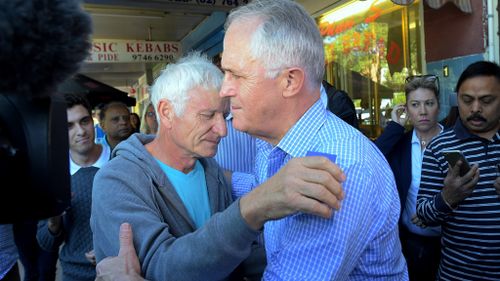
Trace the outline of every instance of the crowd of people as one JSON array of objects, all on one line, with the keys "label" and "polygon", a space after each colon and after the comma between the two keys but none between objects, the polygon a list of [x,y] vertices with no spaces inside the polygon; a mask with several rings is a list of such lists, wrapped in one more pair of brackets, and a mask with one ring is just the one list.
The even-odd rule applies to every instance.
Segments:
[{"label": "crowd of people", "polygon": [[[469,65],[461,74],[456,85],[457,106],[443,122],[439,122],[439,78],[434,75],[409,76],[405,84],[406,103],[393,106],[390,121],[376,141],[369,140],[358,130],[354,106],[348,96],[324,81],[324,56],[323,43],[315,21],[300,4],[285,0],[255,0],[231,11],[225,25],[224,48],[220,68],[200,53],[191,53],[174,63],[167,65],[152,87],[151,98],[139,117],[121,102],[111,102],[98,109],[99,126],[94,126],[91,107],[82,95],[64,93],[67,107],[70,173],[71,177],[71,208],[62,214],[42,221],[0,226],[0,280],[20,280],[16,260],[20,259],[25,270],[25,280],[53,280],[57,258],[61,264],[63,280],[450,280],[500,280],[500,65],[482,60]],[[450,163],[445,155],[453,151],[464,156],[455,163]]]}]

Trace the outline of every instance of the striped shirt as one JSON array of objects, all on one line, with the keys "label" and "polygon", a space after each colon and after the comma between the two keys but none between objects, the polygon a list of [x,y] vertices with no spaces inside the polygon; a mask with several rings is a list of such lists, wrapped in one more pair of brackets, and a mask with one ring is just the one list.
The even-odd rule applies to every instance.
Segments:
[{"label": "striped shirt", "polygon": [[255,143],[255,138],[244,132],[236,130],[232,125],[232,116],[229,116],[226,121],[227,131],[227,136],[221,139],[219,144],[217,154],[213,157],[222,168],[234,172],[239,172],[253,174],[253,170],[255,162],[255,156],[256,152]]},{"label": "striped shirt", "polygon": [[16,263],[18,258],[18,253],[17,248],[14,242],[14,238],[13,234],[12,225],[10,224],[0,224],[0,280],[7,274]]},{"label": "striped shirt", "polygon": [[[433,140],[428,146],[424,154],[420,187],[417,199],[417,215],[429,225],[441,225],[442,229],[441,250],[442,258],[438,275],[438,280],[500,280],[500,197],[496,194],[493,184],[498,175],[497,166],[500,162],[500,137],[498,131],[490,141],[470,134],[459,119],[453,128],[444,132]],[[444,180],[448,171],[448,164],[444,158],[443,152],[449,150],[460,150],[470,164],[478,164],[480,173],[479,181],[471,195],[460,203],[456,209],[450,209],[444,201],[441,192]]]},{"label": "striped shirt", "polygon": [[341,208],[329,219],[301,213],[278,220],[267,222],[264,227],[265,246],[268,264],[262,280],[408,280],[407,271],[398,236],[398,224],[400,205],[392,173],[384,157],[372,143],[358,131],[325,109],[321,101],[317,101],[287,133],[275,147],[265,141],[257,140],[256,175],[258,183],[263,182],[292,158],[304,156],[310,151],[326,153],[336,155],[336,162],[346,174],[347,178],[343,185],[346,195]]}]

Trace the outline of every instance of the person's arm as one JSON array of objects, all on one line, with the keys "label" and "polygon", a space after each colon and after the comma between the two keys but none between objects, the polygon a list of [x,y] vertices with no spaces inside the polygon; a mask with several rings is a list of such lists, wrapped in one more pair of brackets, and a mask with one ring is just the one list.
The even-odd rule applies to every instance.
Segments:
[{"label": "person's arm", "polygon": [[[180,234],[171,231],[171,227],[167,222],[175,221],[174,209],[168,195],[168,186],[158,187],[151,184],[151,179],[145,179],[142,184],[138,184],[137,178],[147,176],[129,172],[133,170],[140,170],[140,167],[122,167],[118,169],[111,164],[102,168],[97,174],[94,181],[91,225],[94,237],[94,248],[98,262],[108,256],[116,256],[119,250],[118,233],[120,223],[127,221],[134,229],[135,237],[134,242],[145,278],[153,280],[201,280],[205,279],[214,280],[222,279],[231,273],[241,261],[249,255],[252,243],[259,233],[250,228],[241,215],[238,200],[229,206],[225,211],[214,214],[204,226],[191,233]],[[179,226],[173,226],[174,231],[178,231]]]},{"label": "person's arm", "polygon": [[259,229],[266,221],[280,218],[300,211],[324,217],[330,217],[333,209],[339,209],[344,195],[341,183],[345,180],[345,175],[339,167],[324,157],[303,157],[293,159],[286,164],[277,174],[256,188],[257,181],[254,175],[237,172],[230,174],[225,173],[226,177],[232,175],[232,192],[233,198],[241,198],[241,212],[247,223],[251,225],[253,229]]},{"label": "person's arm", "polygon": [[[420,186],[417,198],[417,215],[426,225],[433,226],[439,225],[447,219],[448,215],[452,213],[459,203],[471,194],[479,179],[479,171],[477,165],[473,165],[469,172],[462,177],[459,176],[459,164],[452,168],[446,163],[440,163],[436,154],[432,148],[427,148],[424,154],[422,165],[422,170]],[[445,170],[448,165],[447,171]]]},{"label": "person's arm", "polygon": [[386,157],[391,154],[395,146],[400,140],[404,136],[405,128],[399,124],[393,121],[390,121],[382,133],[374,142],[379,149],[384,155]]},{"label": "person's arm", "polygon": [[[500,176],[498,177],[497,177],[494,183],[494,185],[497,195],[498,193],[499,199],[500,197]],[[500,173],[500,172],[497,171],[497,173]],[[498,165],[497,168],[498,170]]]},{"label": "person's arm", "polygon": [[41,248],[49,252],[58,251],[59,246],[63,243],[66,235],[64,228],[63,219],[63,215],[52,217],[46,220],[43,220],[38,223],[37,240]]},{"label": "person's arm", "polygon": [[204,226],[193,232],[180,237],[175,237],[169,231],[169,225],[165,223],[162,213],[158,212],[158,206],[166,203],[149,197],[158,187],[144,185],[134,186],[130,183],[137,182],[137,176],[131,173],[132,167],[118,169],[109,164],[98,172],[94,181],[91,225],[94,236],[94,247],[98,262],[107,256],[115,256],[118,252],[118,224],[127,220],[134,228],[137,238],[134,242],[146,278],[157,280],[169,279],[182,280],[223,279],[250,253],[251,246],[264,222],[302,211],[328,217],[332,214],[331,208],[339,208],[339,202],[343,197],[341,182],[345,180],[345,176],[341,170],[327,159],[322,157],[308,157],[291,161],[266,184],[258,187],[240,200],[236,201],[225,210],[212,216]]},{"label": "person's arm", "polygon": [[266,232],[266,243],[271,243],[271,247],[266,247],[266,250],[270,249],[268,263],[263,280],[345,280],[357,275],[359,280],[401,280],[405,270],[405,264],[398,241],[397,231],[400,206],[397,193],[393,186],[394,182],[388,165],[384,164],[382,156],[373,150],[367,157],[375,158],[383,163],[375,164],[351,163],[345,169],[347,179],[343,184],[346,194],[345,198],[342,202],[342,207],[329,218],[323,218],[306,214],[300,213],[279,222],[270,222],[272,228]]},{"label": "person's arm", "polygon": [[417,215],[427,226],[436,226],[441,224],[453,210],[444,202],[441,192],[446,174],[432,148],[428,147],[427,148],[424,153],[422,164],[422,169],[420,185],[417,197],[416,208],[417,206]]},{"label": "person's arm", "polygon": [[344,197],[344,192],[342,188],[342,183],[346,180],[346,176],[338,166],[325,157],[317,157],[311,157],[293,158],[272,177],[262,184],[251,191],[240,199],[240,208],[242,217],[251,228],[256,230],[261,229],[265,222],[282,218],[298,212],[302,212],[326,218],[332,217],[333,209],[339,210],[340,206],[340,202]]},{"label": "person's arm", "polygon": [[398,142],[403,136],[405,131],[405,127],[404,126],[408,118],[403,118],[402,115],[404,112],[404,105],[398,105],[392,110],[391,115],[392,120],[388,123],[383,132],[374,142],[381,152],[387,157]]}]

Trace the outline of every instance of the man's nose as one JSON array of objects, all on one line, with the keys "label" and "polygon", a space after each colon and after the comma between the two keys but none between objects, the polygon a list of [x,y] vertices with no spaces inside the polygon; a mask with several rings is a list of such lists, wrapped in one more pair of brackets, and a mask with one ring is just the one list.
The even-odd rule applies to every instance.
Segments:
[{"label": "man's nose", "polygon": [[119,123],[122,124],[131,124],[130,119],[124,116],[123,116],[119,118]]},{"label": "man's nose", "polygon": [[220,114],[220,116],[217,116],[217,119],[213,127],[213,131],[219,135],[221,137],[225,137],[227,134],[227,128],[224,116],[223,114]]},{"label": "man's nose", "polygon": [[229,97],[234,96],[235,92],[234,89],[234,85],[233,87],[232,83],[228,77],[227,79],[227,74],[224,78],[221,88],[220,93],[220,97]]},{"label": "man's nose", "polygon": [[74,125],[76,126],[76,131],[78,135],[84,135],[85,133],[85,132],[84,128],[79,124]]},{"label": "man's nose", "polygon": [[481,112],[481,106],[479,101],[477,100],[473,101],[473,102],[471,106],[471,111],[474,112]]}]

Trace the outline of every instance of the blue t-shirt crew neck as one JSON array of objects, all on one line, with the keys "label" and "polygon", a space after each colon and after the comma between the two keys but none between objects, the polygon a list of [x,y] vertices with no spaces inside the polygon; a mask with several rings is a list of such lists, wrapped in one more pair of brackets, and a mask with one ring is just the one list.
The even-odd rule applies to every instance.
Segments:
[{"label": "blue t-shirt crew neck", "polygon": [[196,161],[194,169],[186,174],[165,164],[157,159],[156,160],[174,187],[177,193],[181,199],[189,214],[195,224],[196,228],[201,228],[211,216],[208,194],[205,177],[205,173],[203,167],[199,161]]}]

